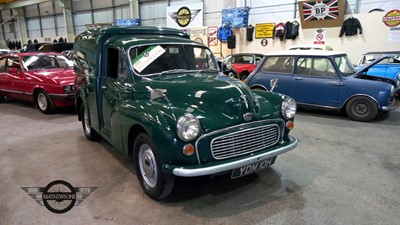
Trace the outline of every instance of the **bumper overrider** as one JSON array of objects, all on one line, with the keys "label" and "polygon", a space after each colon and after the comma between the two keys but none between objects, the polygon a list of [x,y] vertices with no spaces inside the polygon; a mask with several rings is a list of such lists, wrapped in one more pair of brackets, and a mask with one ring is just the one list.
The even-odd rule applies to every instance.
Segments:
[{"label": "bumper overrider", "polygon": [[172,172],[175,176],[186,177],[194,177],[215,174],[231,170],[263,161],[267,159],[272,158],[279,155],[294,149],[298,143],[297,139],[289,135],[289,141],[271,148],[267,152],[255,153],[248,156],[242,157],[238,159],[222,160],[219,162],[211,164],[202,164],[179,167],[174,165],[166,164],[163,165],[166,170],[172,170]]},{"label": "bumper overrider", "polygon": [[397,96],[394,98],[393,99],[390,104],[386,106],[382,106],[382,110],[385,111],[389,111],[394,110],[400,105],[399,102],[400,104],[399,96]]}]

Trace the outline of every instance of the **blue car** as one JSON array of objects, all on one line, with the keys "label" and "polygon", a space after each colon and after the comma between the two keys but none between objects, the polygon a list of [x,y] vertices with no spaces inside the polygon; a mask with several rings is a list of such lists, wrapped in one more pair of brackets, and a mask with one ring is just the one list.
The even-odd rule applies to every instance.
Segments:
[{"label": "blue car", "polygon": [[343,109],[347,114],[350,119],[358,121],[369,121],[375,118],[380,111],[389,111],[397,108],[396,92],[399,92],[400,82],[398,79],[378,77],[368,75],[367,72],[374,64],[370,64],[357,71],[345,53],[333,51],[316,51],[310,50],[304,51],[301,50],[297,51],[285,51],[266,54],[262,61],[249,77],[246,82],[253,90],[270,90],[271,80],[279,79],[274,91],[290,96],[295,99],[299,105],[319,107],[333,109]]},{"label": "blue car", "polygon": [[399,79],[400,75],[400,51],[382,51],[378,52],[368,52],[362,55],[356,68],[358,70],[363,68],[371,63],[375,64],[367,71],[368,76],[369,75],[382,77],[395,78]]}]

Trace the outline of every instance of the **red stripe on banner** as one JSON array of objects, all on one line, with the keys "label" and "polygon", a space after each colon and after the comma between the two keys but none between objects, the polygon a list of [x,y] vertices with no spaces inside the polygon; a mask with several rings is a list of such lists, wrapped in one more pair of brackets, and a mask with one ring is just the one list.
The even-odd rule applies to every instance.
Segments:
[{"label": "red stripe on banner", "polygon": [[303,3],[303,9],[304,7],[312,9],[313,7],[314,6],[307,3]]},{"label": "red stripe on banner", "polygon": [[329,9],[330,11],[337,10],[340,8],[338,7],[330,7]]},{"label": "red stripe on banner", "polygon": [[304,10],[303,12],[304,14],[308,14],[312,13],[312,10]]}]

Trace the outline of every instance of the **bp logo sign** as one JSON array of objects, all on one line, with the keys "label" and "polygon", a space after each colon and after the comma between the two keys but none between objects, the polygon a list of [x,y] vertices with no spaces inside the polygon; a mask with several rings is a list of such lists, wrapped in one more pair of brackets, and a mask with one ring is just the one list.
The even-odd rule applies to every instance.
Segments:
[{"label": "bp logo sign", "polygon": [[400,10],[391,10],[384,16],[382,21],[383,21],[384,24],[389,27],[394,27],[400,25]]}]

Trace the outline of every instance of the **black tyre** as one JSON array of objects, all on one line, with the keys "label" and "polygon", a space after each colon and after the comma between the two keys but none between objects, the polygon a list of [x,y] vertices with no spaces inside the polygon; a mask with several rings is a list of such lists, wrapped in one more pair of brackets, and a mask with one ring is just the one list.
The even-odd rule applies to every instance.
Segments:
[{"label": "black tyre", "polygon": [[81,108],[82,127],[84,132],[84,133],[87,139],[91,141],[98,141],[102,138],[101,137],[98,132],[95,131],[90,125],[90,117],[87,110],[86,110],[84,105],[82,103]]},{"label": "black tyre", "polygon": [[45,91],[40,90],[40,91],[37,92],[35,97],[36,103],[36,105],[42,113],[47,114],[51,114],[55,112],[55,108],[54,104],[51,100],[48,95]]},{"label": "black tyre", "polygon": [[378,109],[377,105],[372,99],[365,97],[355,97],[351,99],[350,99],[348,103],[346,105],[346,113],[350,119],[365,122],[370,121],[376,117],[378,113]]},{"label": "black tyre", "polygon": [[0,96],[0,103],[6,102],[5,101],[5,97],[1,95]]},{"label": "black tyre", "polygon": [[134,148],[134,157],[137,177],[142,188],[145,193],[151,198],[157,200],[164,198],[169,195],[172,191],[174,186],[175,180],[175,176],[166,174],[162,171],[161,164],[149,138],[146,133],[142,133],[138,135],[135,141]]},{"label": "black tyre", "polygon": [[244,80],[247,79],[247,78],[249,74],[249,72],[247,71],[243,71],[239,76],[240,80]]}]

